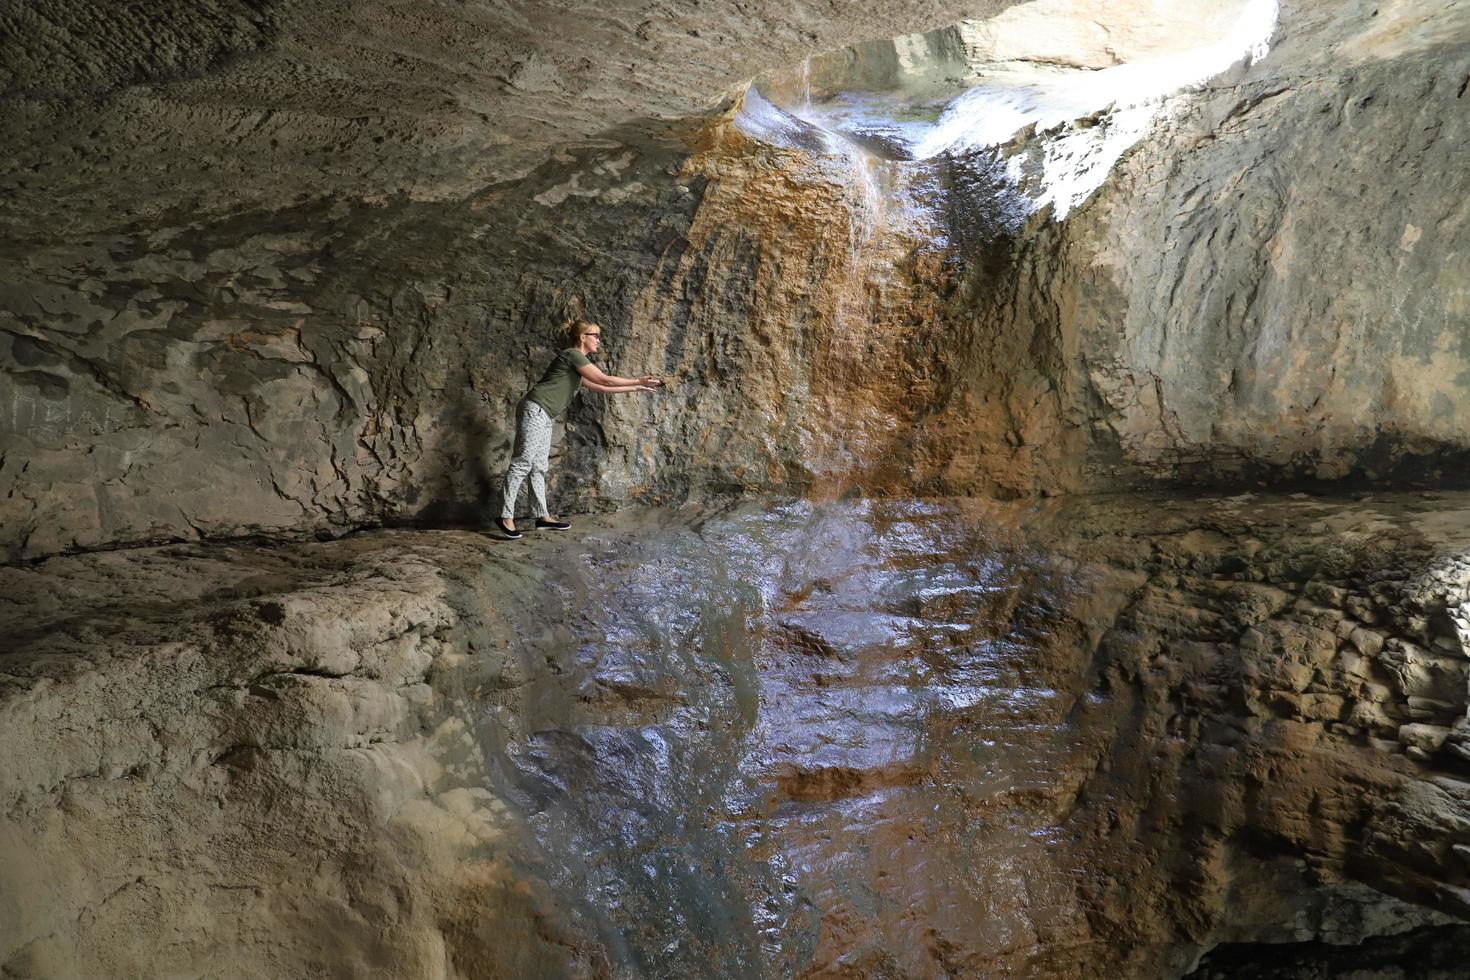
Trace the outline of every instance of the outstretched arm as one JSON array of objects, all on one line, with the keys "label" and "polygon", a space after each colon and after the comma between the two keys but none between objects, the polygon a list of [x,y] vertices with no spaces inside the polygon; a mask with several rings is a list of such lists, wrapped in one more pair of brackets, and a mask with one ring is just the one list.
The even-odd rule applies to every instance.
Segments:
[{"label": "outstretched arm", "polygon": [[645,384],[639,381],[631,381],[625,384],[617,384],[607,385],[592,381],[584,377],[581,381],[581,386],[589,390],[610,394],[643,391],[652,392],[658,390],[654,384]]},{"label": "outstretched arm", "polygon": [[662,380],[654,376],[645,376],[637,378],[627,378],[608,374],[604,372],[595,365],[590,363],[579,368],[578,370],[583,379],[583,384],[593,390],[604,390],[594,386],[599,385],[612,388],[643,387],[655,388],[663,384]]},{"label": "outstretched arm", "polygon": [[590,391],[599,391],[606,395],[625,395],[632,391],[660,391],[652,385],[640,385],[636,381],[630,385],[601,385],[584,377],[581,384]]}]

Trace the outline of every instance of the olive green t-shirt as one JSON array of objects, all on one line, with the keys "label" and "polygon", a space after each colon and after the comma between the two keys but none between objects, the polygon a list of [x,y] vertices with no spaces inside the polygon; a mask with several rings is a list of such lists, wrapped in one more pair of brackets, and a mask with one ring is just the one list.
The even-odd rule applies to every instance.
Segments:
[{"label": "olive green t-shirt", "polygon": [[530,391],[527,397],[543,408],[553,418],[559,416],[568,406],[580,388],[581,378],[578,369],[589,364],[589,359],[577,349],[565,349],[560,352],[552,362],[541,379]]}]

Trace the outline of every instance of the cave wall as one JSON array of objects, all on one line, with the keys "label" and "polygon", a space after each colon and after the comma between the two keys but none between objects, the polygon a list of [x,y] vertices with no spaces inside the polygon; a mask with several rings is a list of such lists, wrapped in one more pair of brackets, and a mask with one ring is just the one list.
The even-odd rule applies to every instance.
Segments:
[{"label": "cave wall", "polygon": [[[662,202],[653,190],[609,203],[575,196],[561,202],[556,222],[535,223],[551,207],[530,198],[553,185],[565,165],[552,162],[536,180],[514,185],[495,208],[479,198],[453,202],[314,200],[278,210],[138,225],[16,256],[21,278],[9,284],[7,323],[0,327],[6,354],[5,534],[11,554],[30,555],[146,539],[326,528],[418,514],[463,517],[488,507],[490,473],[504,465],[514,404],[554,342],[552,325],[573,309],[618,314],[632,300],[610,272],[649,276],[655,256],[635,249],[667,223],[687,224],[693,198]],[[606,243],[614,226],[634,244],[621,250],[601,245],[604,266],[568,295],[560,295],[586,268],[590,248],[578,235]],[[586,293],[599,297],[590,308],[568,305]],[[596,150],[568,160],[598,166]],[[668,160],[650,151],[644,166],[663,166]]]},{"label": "cave wall", "polygon": [[0,458],[6,546],[13,558],[147,540],[345,528],[367,522],[422,519],[482,522],[498,498],[498,479],[509,456],[516,403],[556,349],[556,326],[569,315],[588,315],[608,325],[604,363],[613,372],[665,374],[671,386],[655,398],[581,397],[566,419],[566,457],[554,469],[553,494],[574,508],[808,482],[808,456],[822,456],[830,410],[812,407],[841,393],[825,372],[852,253],[853,204],[844,177],[754,145],[734,132],[726,115],[712,126],[642,123],[608,134],[597,147],[563,151],[527,177],[454,202],[312,200],[290,208],[161,226],[152,223],[19,255],[0,341],[6,357],[5,452]]},{"label": "cave wall", "polygon": [[[605,407],[588,398],[572,415],[557,494],[571,506],[667,497],[700,487],[779,486],[802,479],[795,418],[809,367],[767,343],[761,368],[747,363],[756,258],[739,233],[689,236],[714,164],[684,165],[709,142],[705,121],[664,123],[718,106],[751,75],[784,64],[837,31],[870,37],[941,25],[959,15],[953,4],[848,5],[839,17],[798,7],[709,13],[675,7],[584,16],[537,5],[449,8],[323,3],[132,7],[116,11],[60,2],[3,15],[7,76],[0,112],[10,139],[0,173],[6,198],[0,308],[0,544],[10,560],[111,545],[206,536],[315,531],[407,518],[481,520],[508,452],[514,405],[554,348],[554,324],[574,313],[608,321],[610,367],[688,372],[686,345],[700,344],[701,366],[657,420],[649,405]],[[846,208],[800,209],[845,193],[831,181],[769,210],[807,228],[813,284],[831,261],[817,219],[850,223]],[[739,209],[727,194],[706,212],[705,227]],[[783,345],[804,330],[795,320],[779,327]],[[753,396],[735,379],[766,375]],[[128,43],[97,45],[99,31]]]},{"label": "cave wall", "polygon": [[[518,164],[495,163],[498,144],[448,151],[425,132],[470,134],[416,103],[458,86],[431,72],[404,93],[366,92],[337,49],[302,48],[299,32],[331,13],[326,6],[261,11],[258,30],[188,68],[119,67],[91,89],[60,77],[13,89],[2,105],[18,136],[4,181],[16,204],[4,215],[6,279],[0,290],[0,540],[12,561],[83,548],[200,536],[324,532],[387,520],[482,521],[509,449],[514,403],[551,353],[558,321],[582,313],[607,324],[611,369],[665,373],[677,383],[653,399],[584,398],[569,416],[553,494],[574,511],[737,489],[858,484],[951,493],[1036,494],[1176,482],[1235,483],[1300,478],[1455,479],[1466,450],[1466,177],[1452,155],[1465,139],[1465,15],[1405,4],[1287,7],[1270,57],[1176,98],[1090,202],[1060,223],[1044,215],[968,238],[925,218],[866,228],[859,185],[841,161],[759,145],[732,123],[737,103],[680,123],[641,118],[592,132],[586,113],[691,112],[692,91],[519,86],[516,71],[487,87],[480,139],[513,107],[551,120],[536,138],[514,129]],[[342,73],[341,96],[400,106],[406,117],[351,115],[351,148],[245,111],[278,94],[303,64]],[[937,169],[914,192],[939,216],[947,177]],[[750,68],[768,68],[777,56],[753,43],[740,49]],[[378,31],[387,25],[358,10],[340,32]],[[1040,153],[1054,134],[1040,134],[1003,152]],[[722,93],[707,65],[685,79]],[[859,9],[851,30],[880,26]]]},{"label": "cave wall", "polygon": [[[1154,129],[1130,151],[1095,197],[1060,224],[1036,218],[974,263],[956,319],[971,336],[960,343],[951,444],[958,446],[966,414],[1007,414],[1014,420],[1009,438],[1051,464],[1064,489],[1161,481],[1243,484],[1264,480],[1363,478],[1435,481],[1461,478],[1470,445],[1470,266],[1470,178],[1456,158],[1470,136],[1466,86],[1470,73],[1470,26],[1462,15],[1398,5],[1390,9],[1337,7],[1331,14],[1288,4],[1273,52],[1255,66],[1168,101]],[[1016,371],[1021,404],[993,369],[994,351],[1028,342],[1052,365],[1030,384]],[[1043,134],[1007,151],[1035,156],[1058,134]]]},{"label": "cave wall", "polygon": [[1208,92],[1149,143],[1187,148],[1178,155],[1138,152],[1091,210],[1068,227],[1068,261],[1076,263],[1070,327],[1078,333],[1086,399],[1097,406],[1092,424],[1114,439],[1126,461],[1165,478],[1219,480],[1241,475],[1331,479],[1351,475],[1453,477],[1466,461],[1470,398],[1470,178],[1456,160],[1470,133],[1465,98],[1470,52],[1463,43],[1450,50],[1408,52],[1345,66],[1323,76],[1260,79]]}]

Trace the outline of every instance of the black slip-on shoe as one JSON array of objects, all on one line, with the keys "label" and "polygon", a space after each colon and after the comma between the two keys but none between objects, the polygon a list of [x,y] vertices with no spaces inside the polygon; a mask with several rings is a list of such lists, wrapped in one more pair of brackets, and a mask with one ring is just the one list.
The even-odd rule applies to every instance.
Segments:
[{"label": "black slip-on shoe", "polygon": [[508,527],[505,519],[497,519],[495,523],[497,527],[506,538],[511,539],[516,539],[522,537],[524,532],[512,527]]},{"label": "black slip-on shoe", "polygon": [[555,529],[559,530],[570,529],[571,524],[566,522],[547,520],[549,519],[538,518],[535,523],[536,529]]}]

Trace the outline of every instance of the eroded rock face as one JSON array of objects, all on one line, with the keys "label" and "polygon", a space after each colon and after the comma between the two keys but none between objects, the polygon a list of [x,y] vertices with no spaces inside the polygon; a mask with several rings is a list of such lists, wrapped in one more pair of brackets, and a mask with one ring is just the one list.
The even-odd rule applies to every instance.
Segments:
[{"label": "eroded rock face", "polygon": [[1098,498],[1044,506],[902,501],[750,506],[723,514],[641,511],[597,522],[582,537],[495,544],[465,532],[371,532],[331,543],[274,548],[187,545],[67,558],[0,573],[27,620],[11,623],[0,733],[17,763],[4,768],[3,861],[8,870],[0,961],[19,976],[213,970],[275,976],[329,970],[429,976],[614,975],[1179,975],[1215,942],[1354,942],[1467,914],[1466,652],[1470,499],[1444,494],[1355,500]]},{"label": "eroded rock face", "polygon": [[[0,321],[0,538],[12,560],[123,543],[262,533],[300,533],[403,520],[483,520],[509,449],[514,404],[550,357],[560,319],[584,312],[609,326],[609,367],[670,373],[680,384],[655,402],[586,400],[571,414],[553,493],[570,510],[675,500],[734,489],[857,484],[1010,496],[1158,483],[1321,478],[1452,479],[1464,456],[1465,186],[1452,152],[1464,139],[1465,26],[1459,8],[1352,3],[1327,11],[1287,4],[1272,54],[1251,69],[1179,97],[1089,204],[1059,223],[986,209],[1027,193],[981,159],[939,166],[915,188],[923,219],[871,223],[860,179],[842,160],[763,146],[735,132],[733,109],[679,122],[628,121],[727,97],[743,74],[794,63],[799,55],[753,31],[722,75],[681,48],[676,82],[651,70],[575,86],[560,46],[611,44],[611,20],[489,55],[486,38],[516,36],[499,13],[460,31],[443,10],[271,6],[193,33],[167,60],[112,65],[85,85],[51,68],[4,103],[14,131]],[[880,35],[937,24],[946,7],[896,13],[849,7],[830,29]],[[669,51],[680,14],[627,41],[640,52]],[[490,59],[463,77],[426,56],[431,46]],[[56,124],[56,90],[91,93]],[[1000,154],[1044,153],[1046,133]],[[545,121],[534,138],[510,118]],[[485,70],[485,106],[469,95]],[[596,136],[549,152],[548,141]]]},{"label": "eroded rock face", "polygon": [[[686,117],[729,102],[749,78],[849,36],[876,37],[931,27],[1003,6],[946,3],[751,6],[726,12],[666,5],[570,12],[536,4],[457,7],[313,2],[110,7],[62,0],[0,15],[6,143],[0,181],[6,199],[0,315],[0,476],[4,549],[11,558],[117,543],[349,525],[417,514],[480,513],[487,471],[502,467],[511,410],[554,339],[545,328],[579,308],[624,324],[634,296],[686,225],[700,189],[677,189],[673,176],[690,152],[687,123],[671,136],[647,120]],[[616,471],[608,480],[620,499],[647,489]],[[700,482],[700,466],[675,466],[671,483]],[[595,418],[579,437],[601,443]],[[586,464],[573,487],[604,469]],[[739,417],[726,428],[760,428]],[[765,458],[755,483],[770,482]]]},{"label": "eroded rock face", "polygon": [[[1175,105],[1174,115],[1132,153],[1089,208],[1024,243],[1016,260],[1020,275],[999,322],[1034,324],[1071,358],[1061,415],[1092,428],[1091,471],[1141,470],[1157,477],[1215,482],[1264,475],[1328,479],[1356,475],[1452,479],[1463,469],[1467,365],[1466,177],[1452,159],[1466,138],[1465,87],[1470,61],[1464,34],[1447,37],[1400,22],[1394,30],[1356,33],[1332,73],[1295,73],[1286,68],[1308,38],[1295,32],[1237,85],[1216,85]],[[1055,306],[1045,320],[1023,304],[1033,295]],[[1405,44],[1423,44],[1414,62],[1402,62]]]}]

